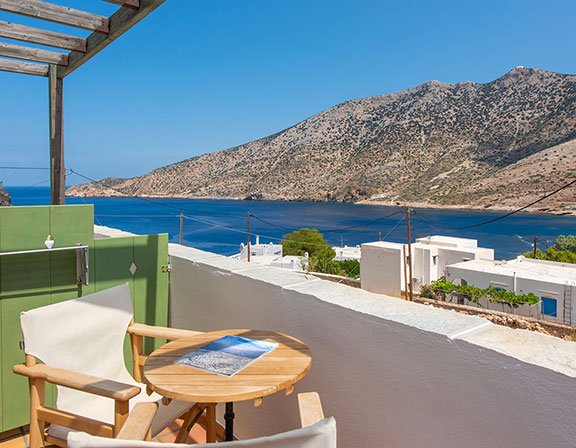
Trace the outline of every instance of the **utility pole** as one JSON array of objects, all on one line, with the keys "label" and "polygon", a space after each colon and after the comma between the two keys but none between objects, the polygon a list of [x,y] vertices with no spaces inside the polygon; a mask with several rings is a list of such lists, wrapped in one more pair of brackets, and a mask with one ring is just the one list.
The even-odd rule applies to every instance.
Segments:
[{"label": "utility pole", "polygon": [[406,251],[406,247],[407,246],[403,245],[403,263],[404,275],[405,299],[408,299],[409,290],[408,289],[408,281],[407,266]]},{"label": "utility pole", "polygon": [[251,256],[250,237],[250,212],[247,212],[247,248],[248,252],[247,261],[250,262],[251,260]]},{"label": "utility pole", "polygon": [[535,260],[537,257],[537,249],[538,237],[534,237],[534,243],[533,256]]},{"label": "utility pole", "polygon": [[183,243],[183,215],[181,212],[180,217],[180,245],[184,244]]},{"label": "utility pole", "polygon": [[383,241],[382,240],[381,230],[379,233],[379,241]]},{"label": "utility pole", "polygon": [[408,264],[409,272],[409,293],[410,301],[414,300],[413,299],[413,284],[412,277],[413,279],[412,270],[412,261],[411,238],[410,214],[410,207],[406,205],[407,221],[407,226],[408,248],[408,254],[409,266]]}]

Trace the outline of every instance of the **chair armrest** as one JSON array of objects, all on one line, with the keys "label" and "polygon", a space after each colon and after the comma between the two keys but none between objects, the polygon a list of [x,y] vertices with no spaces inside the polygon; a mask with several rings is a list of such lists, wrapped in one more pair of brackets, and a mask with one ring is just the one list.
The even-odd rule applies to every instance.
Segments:
[{"label": "chair armrest", "polygon": [[128,327],[127,333],[134,335],[173,340],[192,336],[203,333],[201,332],[163,327],[145,325],[145,324],[134,323]]},{"label": "chair armrest", "polygon": [[142,402],[136,404],[130,413],[130,414],[116,438],[123,440],[134,440],[143,441],[147,439],[152,423],[158,408],[158,404],[154,402]]},{"label": "chair armrest", "polygon": [[315,392],[311,392],[307,393],[302,393],[298,394],[298,402],[301,424],[302,427],[310,426],[324,419],[324,415],[320,399],[319,394]]},{"label": "chair armrest", "polygon": [[64,369],[57,368],[46,365],[40,364],[32,366],[27,366],[23,364],[18,364],[13,367],[14,373],[35,379],[42,379],[54,384],[120,401],[127,401],[139,394],[141,390],[139,387],[115,381],[83,374]]}]

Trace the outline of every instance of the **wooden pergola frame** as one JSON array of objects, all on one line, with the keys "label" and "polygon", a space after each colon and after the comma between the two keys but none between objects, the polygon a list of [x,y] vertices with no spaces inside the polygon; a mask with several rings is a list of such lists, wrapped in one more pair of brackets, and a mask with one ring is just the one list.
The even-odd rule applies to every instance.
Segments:
[{"label": "wooden pergola frame", "polygon": [[48,30],[21,25],[0,20],[0,37],[61,49],[69,52],[53,51],[15,44],[0,42],[0,71],[47,77],[49,78],[51,202],[55,205],[64,204],[65,198],[65,176],[63,134],[63,79],[94,56],[166,1],[164,0],[102,0],[121,6],[110,18],[40,0],[0,0],[0,11],[7,12],[91,31],[87,38],[82,38]]}]

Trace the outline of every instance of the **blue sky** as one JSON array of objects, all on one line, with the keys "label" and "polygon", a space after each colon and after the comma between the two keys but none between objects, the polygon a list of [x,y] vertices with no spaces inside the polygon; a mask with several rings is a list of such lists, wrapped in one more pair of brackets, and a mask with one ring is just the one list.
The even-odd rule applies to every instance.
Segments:
[{"label": "blue sky", "polygon": [[[576,2],[572,0],[509,0],[468,2],[440,0],[355,1],[345,0],[262,0],[234,1],[168,0],[158,10],[65,80],[65,139],[66,165],[91,177],[129,177],[203,153],[225,149],[275,133],[347,99],[397,92],[429,80],[490,82],[519,64],[564,73],[576,73]],[[0,117],[1,165],[48,166],[47,79],[0,72],[2,111]],[[13,172],[0,170],[0,178],[7,185],[30,185],[50,178],[47,172]],[[108,15],[117,7],[101,1],[51,0],[64,5]],[[82,35],[87,32],[0,12],[0,19]],[[77,177],[67,183],[82,182]]]}]

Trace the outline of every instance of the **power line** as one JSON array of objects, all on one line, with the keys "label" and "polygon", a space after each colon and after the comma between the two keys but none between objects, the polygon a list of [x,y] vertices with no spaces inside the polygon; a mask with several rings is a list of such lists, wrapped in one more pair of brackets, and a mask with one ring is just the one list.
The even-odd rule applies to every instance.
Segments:
[{"label": "power line", "polygon": [[11,170],[50,170],[50,168],[46,167],[32,167],[12,166],[0,166],[0,169]]},{"label": "power line", "polygon": [[[134,198],[147,202],[160,206],[173,209],[180,211],[185,211],[190,213],[203,215],[224,216],[238,216],[240,213],[213,212],[196,210],[167,204],[153,200],[152,199],[138,196],[134,196]],[[107,188],[108,188],[121,194],[125,196],[131,197],[120,190],[107,185],[101,181],[98,181],[82,174],[81,174],[74,170],[69,168],[70,173],[74,174],[91,182],[95,182],[100,184]]]},{"label": "power line", "polygon": [[[371,225],[399,214],[402,211],[398,211],[386,216],[378,218],[363,224],[353,225],[354,226],[339,227],[334,229],[326,230],[321,230],[321,233],[331,233],[343,231],[348,230],[352,230],[367,227]],[[282,226],[271,222],[252,214],[251,213],[251,217],[252,217],[261,222],[272,227],[282,230],[293,231],[294,229]]]},{"label": "power line", "polygon": [[17,192],[30,188],[44,184],[50,182],[50,179],[48,179],[31,185],[25,186],[18,188],[11,189],[11,191],[12,193]]},{"label": "power line", "polygon": [[403,216],[394,226],[383,238],[383,240],[384,240],[389,236],[391,235],[393,231],[397,228],[404,219],[406,219],[406,216]]},{"label": "power line", "polygon": [[479,223],[467,226],[455,227],[450,227],[441,225],[436,223],[431,219],[420,213],[415,210],[414,209],[414,213],[419,216],[426,221],[431,225],[438,228],[449,230],[461,230],[473,228],[478,227],[498,221],[513,215],[522,211],[542,201],[575,184],[576,184],[576,178],[570,182],[566,184],[530,203],[520,208],[507,213],[501,216]]}]

